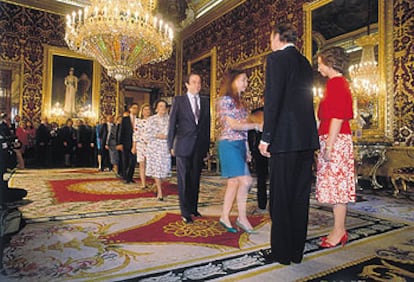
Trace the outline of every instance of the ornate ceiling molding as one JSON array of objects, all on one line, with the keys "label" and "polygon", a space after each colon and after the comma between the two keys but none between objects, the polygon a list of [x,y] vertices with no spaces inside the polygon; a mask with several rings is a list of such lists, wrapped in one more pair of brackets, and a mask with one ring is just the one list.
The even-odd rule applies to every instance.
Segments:
[{"label": "ornate ceiling molding", "polygon": [[245,0],[226,0],[221,2],[207,13],[199,18],[192,24],[187,27],[180,33],[179,38],[183,40],[195,32],[199,30],[213,21],[220,17],[247,1]]}]

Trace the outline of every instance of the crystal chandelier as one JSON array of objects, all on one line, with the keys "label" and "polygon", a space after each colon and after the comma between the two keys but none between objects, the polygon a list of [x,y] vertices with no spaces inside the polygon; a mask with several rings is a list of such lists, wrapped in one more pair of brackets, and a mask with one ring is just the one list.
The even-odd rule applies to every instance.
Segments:
[{"label": "crystal chandelier", "polygon": [[379,78],[378,73],[378,66],[375,57],[374,47],[378,44],[378,34],[371,34],[358,38],[355,42],[358,46],[362,47],[362,54],[360,63],[350,66],[349,70],[350,76],[352,80],[352,87],[355,93],[359,95],[376,95],[378,91],[378,82]]},{"label": "crystal chandelier", "polygon": [[134,71],[141,65],[163,61],[170,57],[172,52],[173,30],[161,19],[157,18],[153,14],[157,6],[157,0],[143,0],[139,1],[121,0],[91,0],[90,6],[66,16],[65,40],[70,49],[89,57],[95,58],[99,63],[107,69],[108,75],[119,81],[133,75]]}]

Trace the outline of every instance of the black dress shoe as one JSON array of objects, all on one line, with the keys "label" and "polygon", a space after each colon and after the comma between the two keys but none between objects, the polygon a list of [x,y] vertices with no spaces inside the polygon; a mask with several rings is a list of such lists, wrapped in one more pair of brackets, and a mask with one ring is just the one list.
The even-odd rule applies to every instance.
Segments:
[{"label": "black dress shoe", "polygon": [[202,215],[197,211],[196,211],[191,214],[195,217],[202,217]]},{"label": "black dress shoe", "polygon": [[292,259],[292,262],[296,264],[300,264],[302,262],[302,258],[298,259]]},{"label": "black dress shoe", "polygon": [[258,253],[263,257],[266,264],[277,263],[279,263],[283,265],[290,265],[290,260],[287,260],[276,258],[275,257],[272,253],[271,250],[260,250]]},{"label": "black dress shoe", "polygon": [[182,221],[186,224],[192,224],[193,222],[192,218],[189,216],[182,216]]}]

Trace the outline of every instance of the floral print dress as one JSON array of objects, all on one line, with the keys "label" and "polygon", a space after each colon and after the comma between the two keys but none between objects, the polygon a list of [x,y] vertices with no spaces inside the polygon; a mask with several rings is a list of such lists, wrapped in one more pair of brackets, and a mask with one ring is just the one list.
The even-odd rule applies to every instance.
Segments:
[{"label": "floral print dress", "polygon": [[170,176],[171,166],[171,157],[170,153],[168,149],[167,139],[161,139],[156,136],[160,134],[168,135],[169,116],[167,114],[163,116],[157,114],[148,118],[147,124],[144,137],[147,141],[147,151],[146,172],[146,176],[157,178],[165,178]]}]

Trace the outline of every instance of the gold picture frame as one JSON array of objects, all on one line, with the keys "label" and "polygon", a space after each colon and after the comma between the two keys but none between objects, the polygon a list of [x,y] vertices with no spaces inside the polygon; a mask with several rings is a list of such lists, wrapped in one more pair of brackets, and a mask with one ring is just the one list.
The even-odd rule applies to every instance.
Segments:
[{"label": "gold picture frame", "polygon": [[[93,122],[98,120],[99,116],[99,104],[100,82],[101,69],[99,63],[93,59],[82,56],[67,49],[49,46],[45,46],[45,51],[43,81],[42,117],[46,117],[54,121],[63,122],[68,118],[73,118],[77,119],[86,118]],[[74,74],[78,79],[75,101],[75,106],[76,110],[73,114],[63,113],[66,92],[65,78],[72,67],[74,70]]]},{"label": "gold picture frame", "polygon": [[[373,140],[391,138],[393,134],[392,129],[392,105],[393,95],[392,91],[393,87],[392,72],[393,61],[392,60],[393,56],[392,37],[393,17],[392,13],[393,1],[378,0],[378,35],[379,39],[378,50],[379,83],[379,91],[377,97],[375,97],[375,112],[373,116],[375,120],[375,125],[369,128],[362,130],[362,138],[368,140]],[[316,0],[303,5],[304,15],[304,31],[303,35],[304,45],[304,54],[311,63],[313,60],[312,42],[313,38],[312,15],[313,11],[333,2],[333,0]],[[359,101],[358,100],[356,106],[357,112],[359,108]],[[354,40],[355,34],[349,34]]]},{"label": "gold picture frame", "polygon": [[[217,50],[215,46],[212,49],[205,53],[193,59],[188,61],[187,68],[187,74],[193,72],[197,73],[201,75],[202,83],[202,89],[200,95],[208,96],[210,99],[211,129],[210,139],[215,141],[215,113],[216,89],[217,60]],[[204,78],[209,75],[209,78]]]}]

